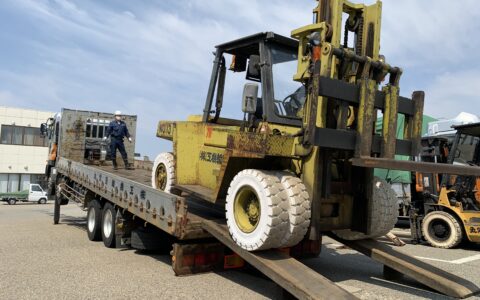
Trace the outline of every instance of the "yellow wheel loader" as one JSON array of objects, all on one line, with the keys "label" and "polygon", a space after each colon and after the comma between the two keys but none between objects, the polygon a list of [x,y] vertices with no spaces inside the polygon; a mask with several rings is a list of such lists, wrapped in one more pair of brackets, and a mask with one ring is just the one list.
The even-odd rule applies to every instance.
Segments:
[{"label": "yellow wheel loader", "polygon": [[[480,177],[461,175],[454,175],[434,173],[416,173],[415,175],[415,190],[412,195],[412,208],[410,212],[411,229],[414,242],[426,241],[432,246],[442,248],[451,248],[457,246],[463,239],[476,243],[480,243]],[[440,164],[444,163],[460,165],[468,165],[480,169],[480,123],[455,126],[456,132],[452,142],[445,138],[425,138],[425,147],[420,159],[433,161]]]},{"label": "yellow wheel loader", "polygon": [[[433,164],[394,160],[395,154],[413,156],[419,152],[424,98],[423,91],[414,92],[411,99],[399,95],[400,68],[389,65],[380,53],[381,1],[371,5],[355,4],[345,0],[321,0],[313,11],[313,23],[292,31],[291,38],[269,32],[258,33],[216,46],[214,62],[203,113],[191,116],[185,121],[159,121],[157,136],[173,142],[173,153],[161,153],[155,160],[152,173],[152,185],[167,192],[179,193],[224,213],[232,239],[241,247],[249,251],[290,247],[301,242],[320,241],[323,232],[333,232],[341,238],[353,240],[381,236],[389,232],[396,222],[398,212],[395,194],[386,182],[373,176],[373,168],[429,171]],[[404,139],[396,140],[397,114],[405,115]],[[382,134],[374,134],[374,126],[378,112],[384,113]],[[244,84],[242,97],[232,98],[242,80]],[[237,118],[227,117],[237,110]]]}]

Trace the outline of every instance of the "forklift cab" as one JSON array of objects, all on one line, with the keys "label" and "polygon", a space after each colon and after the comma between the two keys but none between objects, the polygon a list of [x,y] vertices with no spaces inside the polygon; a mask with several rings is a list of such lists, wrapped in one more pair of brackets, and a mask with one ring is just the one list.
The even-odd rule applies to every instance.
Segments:
[{"label": "forklift cab", "polygon": [[[448,163],[466,165],[480,167],[480,123],[473,123],[452,127],[457,131],[452,144],[448,159]],[[461,193],[463,193],[472,199],[476,199],[474,202],[475,210],[479,210],[480,206],[480,178],[472,176],[462,176],[446,175],[441,183],[444,184],[448,187],[452,187]]]},{"label": "forklift cab", "polygon": [[480,123],[475,123],[466,125],[452,126],[457,132],[454,139],[452,146],[452,150],[449,157],[449,162],[452,163],[466,164],[476,166],[480,166]]},{"label": "forklift cab", "polygon": [[[298,41],[272,32],[260,33],[222,44],[216,47],[215,59],[203,116],[203,122],[214,123],[228,125],[233,125],[243,121],[222,118],[221,113],[223,106],[225,90],[229,91],[233,88],[225,85],[226,79],[230,76],[230,72],[245,74],[245,81],[242,110],[245,114],[245,119],[252,127],[256,127],[260,121],[276,124],[298,127],[302,124],[303,105],[306,98],[305,88],[301,83],[292,80],[297,67],[297,61]],[[250,99],[250,104],[246,106],[247,98]],[[257,89],[259,95],[253,95]]]}]

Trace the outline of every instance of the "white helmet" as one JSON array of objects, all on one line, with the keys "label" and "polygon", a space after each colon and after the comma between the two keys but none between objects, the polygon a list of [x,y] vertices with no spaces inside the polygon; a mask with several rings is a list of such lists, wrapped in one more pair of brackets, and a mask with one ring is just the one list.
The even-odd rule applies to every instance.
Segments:
[{"label": "white helmet", "polygon": [[117,116],[121,116],[122,114],[122,112],[118,110],[116,111],[115,111],[114,115]]}]

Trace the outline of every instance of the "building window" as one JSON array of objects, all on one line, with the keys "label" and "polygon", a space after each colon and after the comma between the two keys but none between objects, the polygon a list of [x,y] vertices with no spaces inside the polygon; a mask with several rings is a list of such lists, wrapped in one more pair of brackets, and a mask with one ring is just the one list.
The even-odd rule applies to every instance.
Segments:
[{"label": "building window", "polygon": [[40,131],[38,128],[12,125],[1,125],[0,139],[0,143],[3,144],[24,145],[31,146],[48,146],[48,140],[44,137],[40,135]]},{"label": "building window", "polygon": [[35,136],[36,134],[36,130],[39,130],[35,128],[28,128],[28,127],[24,129],[24,145],[34,145]]},{"label": "building window", "polygon": [[2,144],[10,144],[12,143],[13,127],[13,126],[6,125],[2,125],[1,128],[1,136],[0,140]]},{"label": "building window", "polygon": [[0,193],[6,193],[22,191],[29,190],[29,184],[38,184],[45,189],[47,184],[46,180],[45,175],[41,174],[8,174],[2,173],[4,174],[0,174]]},{"label": "building window", "polygon": [[22,145],[23,143],[23,138],[24,128],[19,126],[13,126],[13,133],[12,140],[12,144],[17,145]]}]

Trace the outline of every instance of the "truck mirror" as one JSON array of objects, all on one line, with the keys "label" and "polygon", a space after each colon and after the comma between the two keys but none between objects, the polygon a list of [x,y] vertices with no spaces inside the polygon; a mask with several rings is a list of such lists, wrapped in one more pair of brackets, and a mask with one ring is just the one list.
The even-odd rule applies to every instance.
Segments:
[{"label": "truck mirror", "polygon": [[245,113],[255,113],[256,111],[257,106],[258,88],[258,84],[254,83],[246,83],[244,87],[242,99],[242,111]]},{"label": "truck mirror", "polygon": [[46,136],[47,134],[47,125],[46,123],[42,123],[40,126],[40,132],[41,136]]},{"label": "truck mirror", "polygon": [[249,58],[248,68],[247,70],[246,79],[260,82],[261,81],[260,62],[260,56],[258,55],[251,55]]}]

